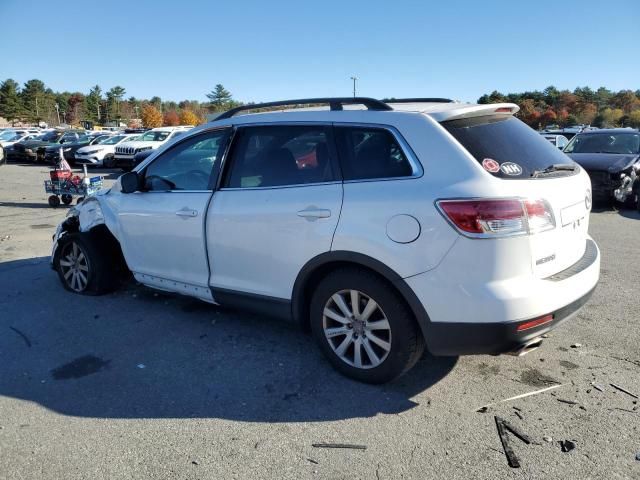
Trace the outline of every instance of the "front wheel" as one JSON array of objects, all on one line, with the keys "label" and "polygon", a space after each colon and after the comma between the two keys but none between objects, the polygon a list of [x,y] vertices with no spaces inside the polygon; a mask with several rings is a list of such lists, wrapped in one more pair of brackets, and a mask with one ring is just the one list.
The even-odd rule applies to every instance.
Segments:
[{"label": "front wheel", "polygon": [[115,159],[113,155],[105,155],[105,156],[102,163],[102,167],[110,169],[115,167]]},{"label": "front wheel", "polygon": [[356,380],[368,383],[383,383],[395,379],[410,369],[418,361],[424,350],[424,341],[415,319],[404,301],[389,283],[372,272],[355,268],[346,268],[332,272],[320,282],[312,298],[310,313],[312,332],[322,351],[335,368],[343,374]]},{"label": "front wheel", "polygon": [[66,234],[60,238],[58,248],[54,257],[54,266],[64,287],[68,290],[78,294],[91,295],[97,295],[113,291],[118,285],[118,278],[113,266],[109,260],[107,250],[99,247],[100,241],[96,234],[80,232]]}]

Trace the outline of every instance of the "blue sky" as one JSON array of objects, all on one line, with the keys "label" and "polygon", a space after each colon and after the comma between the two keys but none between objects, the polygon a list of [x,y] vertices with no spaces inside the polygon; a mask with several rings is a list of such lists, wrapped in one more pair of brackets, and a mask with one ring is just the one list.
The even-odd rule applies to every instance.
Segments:
[{"label": "blue sky", "polygon": [[358,94],[366,96],[443,96],[470,102],[495,89],[505,92],[541,89],[551,84],[563,89],[581,86],[640,89],[640,64],[636,40],[640,27],[640,0],[590,0],[557,2],[449,0],[440,2],[391,0],[255,1],[84,1],[68,0],[58,3],[17,0],[0,0],[1,39],[0,80],[10,77],[21,83],[37,77],[54,90],[86,91],[97,83],[105,90],[116,85],[124,86],[128,95],[146,99],[156,95],[169,100],[196,99],[202,101],[215,84],[221,83],[240,101],[260,101],[305,97],[351,95],[351,75],[358,75]]}]

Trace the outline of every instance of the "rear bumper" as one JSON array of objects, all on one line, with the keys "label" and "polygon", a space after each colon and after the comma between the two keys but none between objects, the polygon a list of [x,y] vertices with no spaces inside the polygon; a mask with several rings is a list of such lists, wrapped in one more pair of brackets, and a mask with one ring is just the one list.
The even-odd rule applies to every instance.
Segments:
[{"label": "rear bumper", "polygon": [[[428,349],[434,355],[494,354],[509,352],[521,345],[547,332],[575,315],[589,299],[599,280],[600,252],[594,241],[589,238],[582,258],[565,270],[543,279],[532,276],[479,285],[459,279],[452,280],[450,275],[438,273],[438,269],[405,280],[426,310],[429,317],[426,322],[421,323]],[[552,314],[553,320],[533,328],[517,331],[520,324]]]},{"label": "rear bumper", "polygon": [[499,322],[479,324],[471,323],[431,323],[428,334],[430,339],[429,344],[430,352],[435,355],[495,354],[512,352],[522,345],[546,333],[575,316],[588,301],[595,289],[595,287],[584,295],[571,303],[551,313],[554,317],[551,322],[519,332],[517,328],[522,322]]}]

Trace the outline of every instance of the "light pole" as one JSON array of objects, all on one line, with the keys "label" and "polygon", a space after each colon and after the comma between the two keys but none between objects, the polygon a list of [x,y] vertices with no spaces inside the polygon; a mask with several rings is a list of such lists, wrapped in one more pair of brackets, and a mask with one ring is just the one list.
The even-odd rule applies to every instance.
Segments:
[{"label": "light pole", "polygon": [[58,121],[58,125],[60,125],[61,124],[60,119],[59,105],[57,102],[55,105],[57,116]]},{"label": "light pole", "polygon": [[355,76],[351,76],[350,78],[353,82],[353,96],[355,99],[356,95],[356,81],[359,79]]}]

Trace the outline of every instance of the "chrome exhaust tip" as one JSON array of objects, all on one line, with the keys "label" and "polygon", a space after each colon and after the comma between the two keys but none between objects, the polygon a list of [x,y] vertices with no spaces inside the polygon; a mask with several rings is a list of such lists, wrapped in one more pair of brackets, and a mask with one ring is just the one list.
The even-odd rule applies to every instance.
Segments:
[{"label": "chrome exhaust tip", "polygon": [[542,337],[537,337],[522,344],[515,349],[507,353],[508,355],[520,357],[537,349],[541,346],[543,341]]}]

